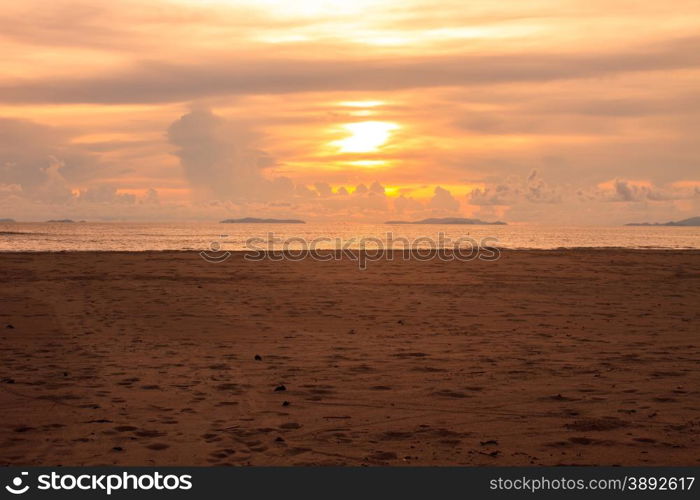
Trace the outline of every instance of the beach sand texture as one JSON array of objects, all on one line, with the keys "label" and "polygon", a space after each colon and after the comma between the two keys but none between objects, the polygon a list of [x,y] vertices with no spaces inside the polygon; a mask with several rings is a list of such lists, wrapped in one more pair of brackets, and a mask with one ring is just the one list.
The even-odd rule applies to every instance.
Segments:
[{"label": "beach sand texture", "polygon": [[223,264],[207,263],[195,253],[8,253],[0,255],[0,465],[585,465],[699,465],[700,455],[700,251],[564,250],[504,252],[498,262],[374,261],[362,272],[353,261],[247,262],[239,253]]}]

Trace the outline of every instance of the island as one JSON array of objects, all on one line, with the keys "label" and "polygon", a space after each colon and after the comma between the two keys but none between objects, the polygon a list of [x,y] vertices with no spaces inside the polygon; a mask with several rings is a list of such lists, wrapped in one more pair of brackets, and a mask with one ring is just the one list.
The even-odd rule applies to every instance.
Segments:
[{"label": "island", "polygon": [[12,223],[17,222],[13,219],[9,218],[0,218],[0,223]]},{"label": "island", "polygon": [[491,222],[483,221],[479,219],[449,217],[447,218],[429,218],[416,221],[388,221],[384,224],[418,224],[451,225],[506,225],[506,223],[501,221]]},{"label": "island", "polygon": [[233,219],[226,219],[219,222],[222,223],[233,223],[237,224],[242,223],[269,224],[305,224],[305,221],[296,219],[271,219],[259,218],[245,217],[247,218]]},{"label": "island", "polygon": [[641,223],[629,223],[624,226],[671,226],[692,227],[696,227],[700,226],[700,216],[698,217],[693,217],[686,219],[678,221],[671,221],[664,223],[651,223],[647,222]]},{"label": "island", "polygon": [[75,221],[71,219],[51,219],[53,220],[48,220],[47,223],[74,223]]}]

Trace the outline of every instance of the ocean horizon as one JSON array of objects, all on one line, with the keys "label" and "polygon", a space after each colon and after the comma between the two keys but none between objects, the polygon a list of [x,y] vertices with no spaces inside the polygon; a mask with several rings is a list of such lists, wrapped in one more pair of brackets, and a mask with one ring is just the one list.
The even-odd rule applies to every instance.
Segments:
[{"label": "ocean horizon", "polygon": [[286,249],[303,249],[312,245],[314,249],[369,248],[403,249],[406,241],[414,248],[451,248],[457,240],[463,245],[471,241],[507,249],[612,248],[647,249],[700,249],[700,227],[638,226],[558,226],[523,224],[501,225],[488,225],[349,223],[310,222],[305,224],[228,224],[204,222],[173,223],[169,222],[81,222],[73,223],[13,222],[0,224],[0,251],[8,252],[69,251],[132,251],[207,250],[214,246],[218,249],[232,251],[259,249],[281,250]]}]

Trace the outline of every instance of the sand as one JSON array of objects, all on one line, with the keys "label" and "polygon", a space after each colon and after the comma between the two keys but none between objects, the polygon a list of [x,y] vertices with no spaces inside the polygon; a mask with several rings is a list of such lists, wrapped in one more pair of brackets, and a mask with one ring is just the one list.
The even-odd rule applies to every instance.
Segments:
[{"label": "sand", "polygon": [[373,262],[362,272],[353,261],[246,262],[239,253],[220,265],[204,262],[195,252],[0,254],[0,465],[606,465],[698,465],[700,461],[700,251],[569,250],[505,252],[498,262]]}]

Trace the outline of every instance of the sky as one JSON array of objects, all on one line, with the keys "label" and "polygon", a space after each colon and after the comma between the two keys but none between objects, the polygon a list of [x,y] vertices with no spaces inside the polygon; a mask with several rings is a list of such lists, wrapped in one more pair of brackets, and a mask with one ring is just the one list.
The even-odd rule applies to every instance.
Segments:
[{"label": "sky", "polygon": [[65,218],[93,220],[194,221],[248,216],[372,222],[442,216],[458,216],[521,223],[581,225],[676,220],[700,214],[700,0],[651,1],[553,0],[478,2],[463,0],[299,0],[132,1],[0,0],[0,216],[26,221]]}]

